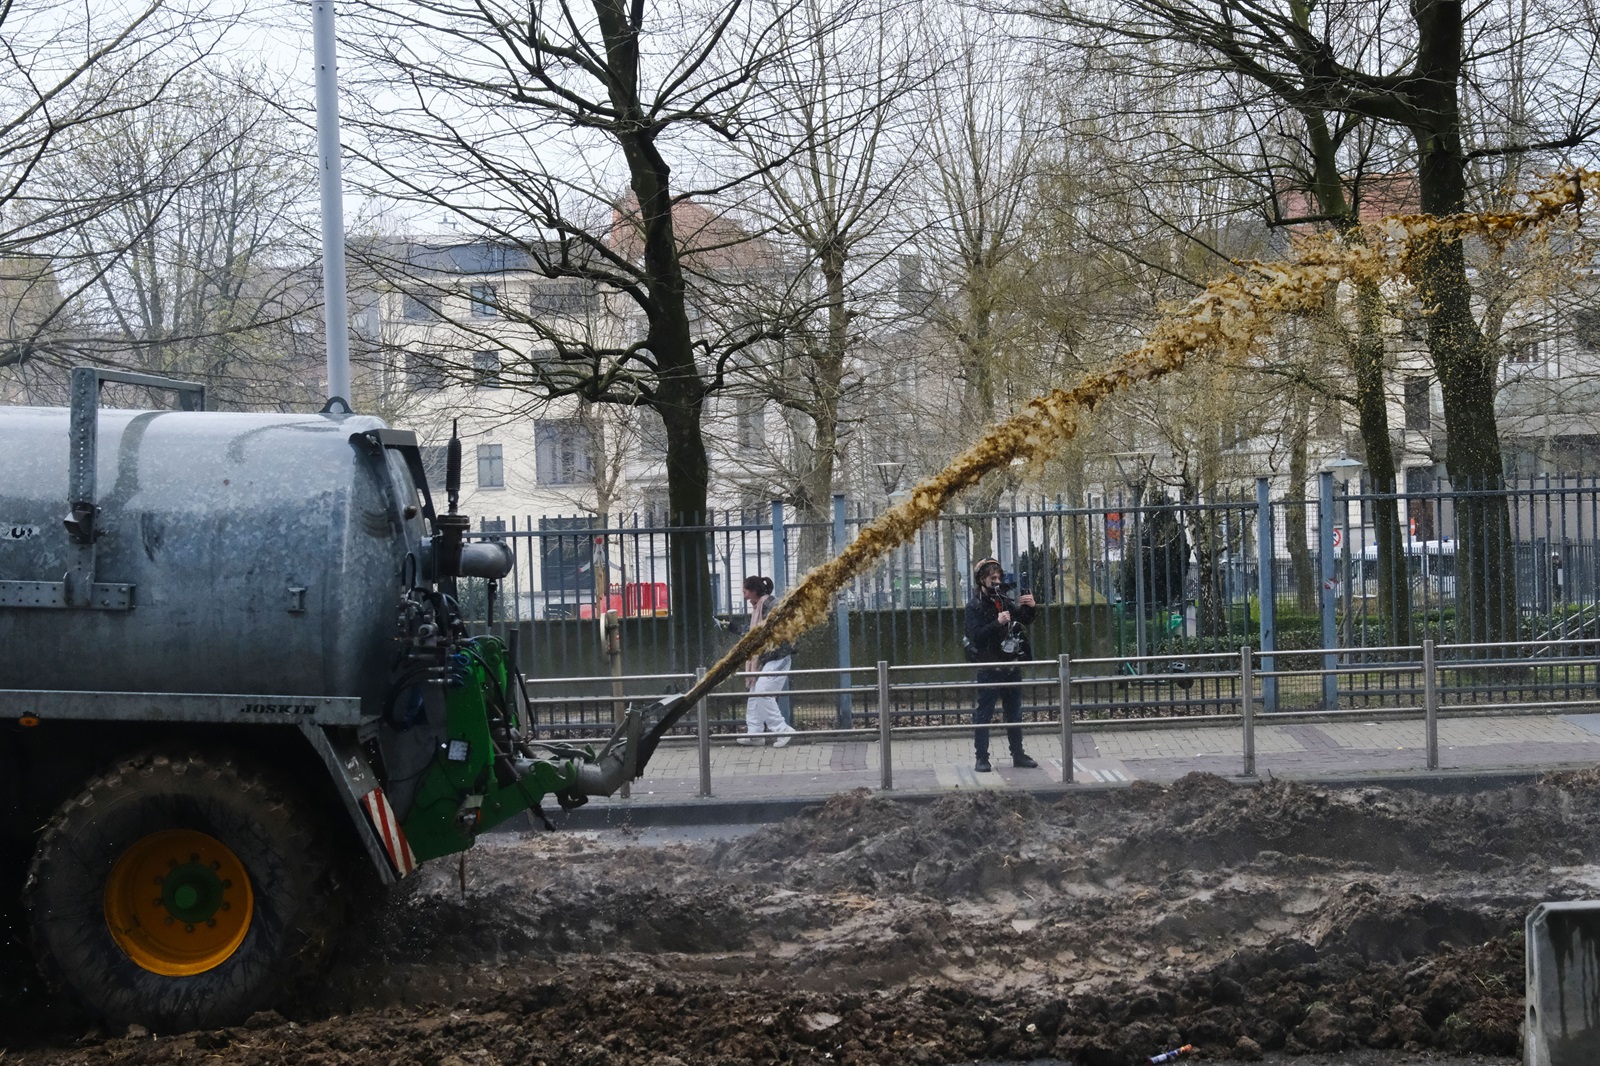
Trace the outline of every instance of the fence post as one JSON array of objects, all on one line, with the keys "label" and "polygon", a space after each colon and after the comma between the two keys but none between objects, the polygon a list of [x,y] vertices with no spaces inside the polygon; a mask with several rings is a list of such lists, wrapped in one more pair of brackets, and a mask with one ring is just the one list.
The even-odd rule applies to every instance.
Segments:
[{"label": "fence post", "polygon": [[[700,700],[697,709],[697,726],[699,777],[699,794],[703,799],[711,796],[709,700],[709,697],[704,695]],[[705,666],[697,667],[695,678],[696,685],[703,680],[707,671]]]},{"label": "fence post", "polygon": [[1275,669],[1275,659],[1271,653],[1275,650],[1275,546],[1270,496],[1270,484],[1268,478],[1262,477],[1256,481],[1257,521],[1259,624],[1259,637],[1262,656],[1262,670],[1267,676],[1262,676],[1262,708],[1264,712],[1276,711],[1278,707],[1278,679],[1271,674]]},{"label": "fence post", "polygon": [[1435,662],[1435,641],[1430,638],[1423,641],[1423,677],[1427,762],[1427,770],[1437,770],[1439,765],[1437,720],[1438,708],[1438,695]]},{"label": "fence post", "polygon": [[1318,508],[1320,592],[1322,646],[1325,650],[1322,658],[1323,678],[1323,704],[1325,709],[1332,710],[1337,707],[1338,691],[1338,676],[1333,672],[1337,666],[1337,632],[1335,614],[1334,543],[1334,484],[1332,471],[1321,471],[1319,475],[1319,489]]},{"label": "fence post", "polygon": [[1060,726],[1060,736],[1063,765],[1063,783],[1074,783],[1074,751],[1073,736],[1070,655],[1062,652],[1058,659],[1059,672]]},{"label": "fence post", "polygon": [[[774,585],[773,595],[775,600],[781,598],[785,590],[787,571],[787,548],[784,507],[782,501],[776,499],[771,501],[772,547],[773,562],[769,572]],[[786,723],[793,725],[793,715],[791,695],[792,681],[786,675],[783,690],[777,697],[782,715]]]},{"label": "fence post", "polygon": [[1254,704],[1252,658],[1252,649],[1247,646],[1240,649],[1240,674],[1241,684],[1240,697],[1243,726],[1243,777],[1256,777],[1256,763],[1254,725]]},{"label": "fence post", "polygon": [[[837,635],[837,650],[839,673],[839,688],[843,690],[837,697],[837,727],[843,729],[853,728],[853,719],[851,697],[849,690],[852,686],[850,667],[851,659],[849,618],[849,610],[844,591],[842,588],[837,595],[835,611]],[[833,552],[836,558],[845,549],[848,534],[846,516],[846,502],[844,494],[834,494],[832,498],[833,508]]]},{"label": "fence post", "polygon": [[881,774],[881,787],[885,790],[892,790],[893,786],[891,751],[891,732],[892,728],[891,697],[888,662],[880,659],[877,663],[877,689]]}]

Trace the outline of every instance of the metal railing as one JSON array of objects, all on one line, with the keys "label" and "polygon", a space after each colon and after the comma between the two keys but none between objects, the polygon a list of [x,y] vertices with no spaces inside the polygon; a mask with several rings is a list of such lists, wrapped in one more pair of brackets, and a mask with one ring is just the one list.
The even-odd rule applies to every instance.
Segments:
[{"label": "metal railing", "polygon": [[[1256,731],[1264,725],[1340,722],[1375,723],[1422,720],[1428,770],[1439,769],[1438,724],[1441,718],[1504,714],[1533,715],[1600,707],[1600,639],[1482,644],[1439,645],[1430,639],[1418,645],[1368,649],[1392,655],[1384,671],[1409,679],[1402,698],[1387,706],[1271,708],[1266,698],[1272,683],[1347,678],[1368,671],[1366,663],[1346,661],[1331,667],[1285,665],[1246,645],[1235,652],[1143,657],[1132,662],[1141,673],[1107,675],[1105,667],[1127,665],[1129,660],[1060,657],[1017,664],[1021,679],[978,684],[972,674],[995,664],[944,663],[894,666],[882,659],[870,670],[853,670],[851,684],[839,686],[835,669],[790,670],[792,722],[801,730],[798,740],[878,743],[882,789],[893,789],[893,746],[898,739],[972,733],[977,690],[984,687],[1018,687],[1024,694],[1021,728],[1025,733],[1054,733],[1060,740],[1064,783],[1074,782],[1074,732],[1088,725],[1098,732],[1169,727],[1220,726],[1240,730],[1241,776],[1256,775]],[[716,745],[750,737],[741,718],[727,712],[748,697],[738,690],[713,692],[663,744],[697,744],[700,796],[712,794],[711,750]],[[538,737],[600,738],[633,694],[584,697],[577,705],[564,695],[535,695],[530,701]],[[1566,682],[1560,698],[1530,702],[1484,702],[1468,675],[1555,669],[1582,669],[1588,679],[1580,693]],[[1201,713],[1176,713],[1170,700],[1133,701],[1106,688],[1120,684],[1176,687],[1207,680],[1227,684],[1228,696],[1209,697],[1197,704]],[[650,675],[625,679],[637,692],[665,681],[687,688],[698,675]],[[529,679],[530,689],[539,692],[576,682],[614,683],[613,677],[576,679]],[[854,705],[853,724],[841,728],[833,714],[836,698],[848,694]],[[953,694],[947,707],[931,713],[919,704],[932,690]],[[605,717],[550,711],[605,704]],[[1359,658],[1341,649],[1311,649],[1308,654],[1320,664],[1324,651],[1344,660]],[[1014,724],[996,719],[990,730],[1010,729]]]}]

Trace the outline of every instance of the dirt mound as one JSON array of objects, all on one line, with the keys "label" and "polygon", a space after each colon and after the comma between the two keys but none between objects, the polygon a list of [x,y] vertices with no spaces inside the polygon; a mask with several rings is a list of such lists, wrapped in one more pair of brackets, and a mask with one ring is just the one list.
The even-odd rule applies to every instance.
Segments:
[{"label": "dirt mound", "polygon": [[72,1050],[19,1050],[10,1063],[167,1061],[225,1047],[228,1061],[655,1063],[805,1062],[899,1064],[1057,1057],[1073,1063],[1123,1063],[1189,1041],[1210,1058],[1365,1048],[1515,1054],[1522,1010],[1521,918],[1540,899],[1585,898],[1600,881],[1591,827],[1600,813],[1600,774],[1576,774],[1486,793],[1449,797],[1372,789],[1335,790],[1275,783],[1245,789],[1211,776],[1043,803],[1011,793],[954,794],[917,806],[862,792],[843,795],[803,816],[721,844],[650,847],[557,834],[493,838],[468,856],[465,894],[454,862],[437,863],[356,922],[326,981],[285,1012],[230,1031],[139,1040],[95,1038]]}]

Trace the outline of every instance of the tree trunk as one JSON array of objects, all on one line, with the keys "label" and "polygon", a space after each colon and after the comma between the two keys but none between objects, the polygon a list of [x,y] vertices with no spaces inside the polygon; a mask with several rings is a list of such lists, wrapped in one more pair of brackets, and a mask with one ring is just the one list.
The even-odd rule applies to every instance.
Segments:
[{"label": "tree trunk", "polygon": [[1411,637],[1410,586],[1406,567],[1396,497],[1396,469],[1388,419],[1387,395],[1384,386],[1384,345],[1382,333],[1383,302],[1378,284],[1370,280],[1357,281],[1358,334],[1352,355],[1356,389],[1356,405],[1372,492],[1382,497],[1371,502],[1376,545],[1380,617],[1390,643],[1408,644]]},{"label": "tree trunk", "polygon": [[[1414,277],[1422,304],[1430,309],[1427,343],[1441,389],[1447,435],[1447,465],[1454,491],[1474,494],[1457,499],[1457,628],[1453,638],[1460,642],[1492,642],[1515,638],[1515,579],[1501,449],[1494,407],[1496,361],[1474,318],[1463,243],[1458,236],[1433,233],[1419,238],[1414,253]],[[1466,209],[1466,158],[1462,147],[1458,89],[1462,74],[1463,18],[1460,0],[1413,0],[1419,45],[1414,94],[1418,119],[1412,128],[1418,147],[1421,206],[1425,213],[1443,217]]]},{"label": "tree trunk", "polygon": [[[1309,390],[1301,386],[1293,386],[1290,399],[1291,421],[1289,447],[1288,480],[1285,513],[1285,541],[1291,563],[1297,609],[1304,614],[1314,614],[1317,609],[1317,581],[1309,550],[1306,487],[1309,470],[1308,443],[1311,413]],[[1262,553],[1263,558],[1271,559],[1269,550]]]},{"label": "tree trunk", "polygon": [[682,648],[687,658],[674,664],[675,670],[713,663],[711,619],[716,608],[711,591],[709,563],[710,542],[706,527],[709,461],[700,428],[700,401],[690,406],[660,408],[666,428],[667,447],[665,460],[668,486],[670,607],[675,631],[674,649]]},{"label": "tree trunk", "polygon": [[715,607],[710,585],[709,540],[706,529],[709,463],[701,425],[707,389],[696,364],[686,309],[686,288],[675,240],[668,168],[645,125],[645,132],[620,138],[640,212],[645,276],[649,279],[646,342],[657,363],[657,383],[649,402],[663,418],[667,443],[665,461],[668,485],[670,605],[678,642],[686,657],[675,669],[709,664],[713,661],[712,620]]},{"label": "tree trunk", "polygon": [[[1355,405],[1371,485],[1375,494],[1395,494],[1396,469],[1388,419],[1382,293],[1376,281],[1364,278],[1356,283],[1357,334],[1348,356],[1355,381]],[[1381,620],[1392,644],[1410,641],[1410,592],[1402,549],[1396,498],[1372,500]],[[1347,242],[1362,241],[1359,217],[1346,198],[1338,164],[1337,149],[1321,109],[1304,108],[1300,110],[1307,127],[1314,168],[1313,189],[1321,213],[1332,218]]]},{"label": "tree trunk", "polygon": [[845,300],[845,276],[846,258],[841,244],[835,241],[820,250],[820,266],[827,294],[827,331],[812,366],[814,395],[806,406],[813,426],[812,455],[800,479],[799,506],[808,524],[800,539],[800,566],[807,571],[831,556],[831,502],[838,445],[839,408],[842,397],[848,339],[848,316]]}]

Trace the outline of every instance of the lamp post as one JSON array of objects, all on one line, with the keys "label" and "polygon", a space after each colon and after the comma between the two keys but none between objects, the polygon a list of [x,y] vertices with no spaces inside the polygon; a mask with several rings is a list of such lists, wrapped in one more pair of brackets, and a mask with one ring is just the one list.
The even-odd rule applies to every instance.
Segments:
[{"label": "lamp post", "polygon": [[[1337,526],[1344,529],[1341,544],[1343,555],[1343,581],[1345,589],[1345,648],[1350,644],[1350,579],[1348,521],[1348,482],[1350,471],[1359,469],[1362,463],[1346,455],[1324,462],[1319,471],[1320,567],[1323,579],[1322,628],[1324,646],[1330,648],[1338,642],[1334,597],[1332,592],[1334,569],[1334,481],[1336,476],[1342,478],[1345,491],[1345,517]],[[1324,708],[1332,709],[1337,706],[1337,674],[1325,673],[1323,681]],[[1338,658],[1332,651],[1324,653],[1324,670],[1336,669]]]},{"label": "lamp post", "polygon": [[905,464],[899,461],[885,460],[875,464],[886,497],[892,500],[893,493],[897,490],[902,472]]}]

